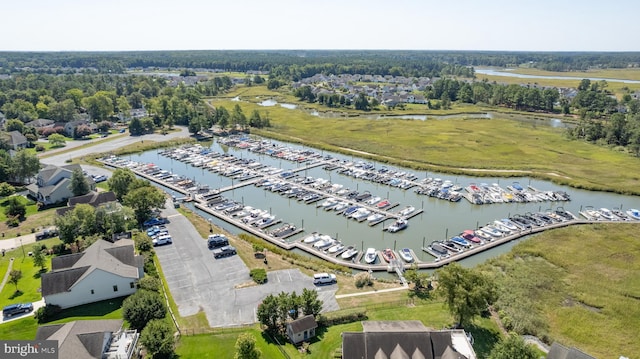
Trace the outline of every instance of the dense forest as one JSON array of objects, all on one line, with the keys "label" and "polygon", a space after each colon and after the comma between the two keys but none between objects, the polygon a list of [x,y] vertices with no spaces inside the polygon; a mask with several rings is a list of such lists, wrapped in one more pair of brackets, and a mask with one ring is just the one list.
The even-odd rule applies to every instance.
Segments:
[{"label": "dense forest", "polygon": [[640,66],[640,52],[597,53],[581,52],[508,52],[486,51],[430,51],[316,50],[204,51],[99,52],[0,52],[0,73],[23,71],[51,73],[65,73],[80,69],[102,73],[122,73],[129,68],[187,68],[247,72],[252,71],[272,72],[275,76],[290,80],[296,80],[319,73],[340,73],[438,77],[442,75],[455,75],[471,77],[473,73],[472,67],[483,66],[509,67],[523,64],[542,69],[556,71],[574,71],[592,68],[620,68]]}]

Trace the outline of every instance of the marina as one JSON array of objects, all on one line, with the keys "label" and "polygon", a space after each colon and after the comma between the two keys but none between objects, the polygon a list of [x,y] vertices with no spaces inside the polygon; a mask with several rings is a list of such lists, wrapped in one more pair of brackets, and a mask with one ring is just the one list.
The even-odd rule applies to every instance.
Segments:
[{"label": "marina", "polygon": [[[562,219],[557,209],[530,211],[506,216],[513,219],[510,223],[498,224],[495,218],[483,227],[477,223],[454,237],[462,237],[466,231],[472,231],[468,246],[455,245],[447,232],[442,240],[431,240],[427,243],[427,235],[422,235],[422,246],[413,246],[421,249],[421,254],[408,247],[409,241],[415,243],[415,230],[424,230],[425,211],[424,204],[406,202],[411,188],[423,186],[427,180],[418,180],[415,174],[395,172],[395,176],[402,176],[415,187],[406,184],[397,186],[376,182],[375,187],[358,188],[368,181],[342,172],[340,179],[351,178],[355,180],[355,189],[351,185],[332,180],[339,168],[376,168],[363,162],[342,160],[310,150],[285,151],[272,145],[272,154],[263,153],[258,157],[242,157],[243,153],[257,152],[257,148],[270,147],[261,142],[258,147],[247,142],[239,142],[233,146],[241,151],[239,156],[196,145],[156,152],[158,161],[161,156],[170,159],[171,171],[153,163],[114,157],[102,159],[106,165],[117,168],[128,167],[138,175],[164,187],[207,215],[288,250],[299,251],[358,270],[402,272],[405,263],[413,263],[420,269],[436,268],[450,262],[472,257],[511,241],[552,228],[603,221],[573,216]],[[361,237],[358,249],[358,237],[321,234],[331,239],[319,247],[305,241],[313,233],[319,234],[339,226],[319,226],[315,221],[333,213],[346,219],[336,222],[350,230],[354,226],[369,232],[382,223],[382,239],[386,244],[376,244]],[[472,185],[489,193],[513,193],[543,194],[533,203],[567,201],[569,197],[555,198],[550,194],[567,192],[537,190],[538,185],[520,186],[517,181],[503,189],[497,185],[469,184],[467,193],[478,192]],[[305,217],[299,222],[266,208],[252,218],[247,212],[259,210],[244,204],[245,195],[252,200],[251,206],[258,207],[253,201],[260,198],[256,191],[261,191],[269,204],[286,203],[298,213],[316,213]],[[201,171],[200,180],[177,174],[173,171],[176,161]],[[295,168],[288,169],[272,164],[274,157],[280,162],[295,164]],[[435,179],[430,180],[453,189],[455,182]],[[329,178],[309,175],[318,171],[329,174]],[[529,225],[522,224],[514,230],[515,222],[524,219]],[[366,256],[365,248],[372,248],[376,255]],[[398,239],[404,242],[401,251],[396,248]],[[388,262],[381,253],[387,249],[388,258],[394,259]],[[405,200],[398,201],[397,191],[401,191]],[[394,187],[385,194],[381,192],[388,186]],[[305,228],[305,218],[311,224],[312,228]],[[278,196],[287,202],[274,201]],[[383,174],[395,170],[382,169]],[[627,216],[626,221],[634,221],[633,217]],[[211,183],[200,183],[204,178]],[[513,201],[510,205],[525,203]],[[391,244],[387,238],[396,238]]]}]

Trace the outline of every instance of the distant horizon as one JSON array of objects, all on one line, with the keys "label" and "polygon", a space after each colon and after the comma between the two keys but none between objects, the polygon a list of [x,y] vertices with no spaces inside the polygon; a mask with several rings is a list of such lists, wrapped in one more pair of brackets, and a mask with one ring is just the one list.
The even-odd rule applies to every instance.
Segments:
[{"label": "distant horizon", "polygon": [[432,0],[397,0],[390,2],[383,0],[328,0],[318,3],[296,0],[239,0],[220,2],[201,0],[151,0],[88,2],[81,0],[20,0],[3,4],[3,28],[12,30],[11,35],[0,38],[0,52],[91,52],[168,51],[213,51],[298,49],[325,50],[458,51],[531,52],[637,52],[640,46],[632,37],[640,32],[640,2],[629,0],[596,1],[546,0],[516,2],[505,0],[443,2]]},{"label": "distant horizon", "polygon": [[589,51],[585,50],[581,51],[576,50],[572,51],[568,50],[561,51],[541,50],[456,50],[452,49],[444,50],[412,49],[310,49],[286,49],[281,49],[161,49],[127,50],[0,50],[0,53],[123,53],[146,52],[222,52],[226,51],[243,52],[282,52],[305,51],[311,51],[360,52],[364,51],[371,52],[430,52],[453,53],[459,52],[476,53],[549,53],[560,54],[564,53],[568,54],[573,53],[577,54],[594,53],[636,53],[640,54],[640,50],[619,51],[615,50],[608,51],[606,50],[593,50]]}]

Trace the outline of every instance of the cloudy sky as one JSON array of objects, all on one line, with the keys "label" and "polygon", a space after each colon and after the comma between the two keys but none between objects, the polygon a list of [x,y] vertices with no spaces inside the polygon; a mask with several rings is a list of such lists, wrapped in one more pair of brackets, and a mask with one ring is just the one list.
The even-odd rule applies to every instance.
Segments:
[{"label": "cloudy sky", "polygon": [[0,9],[3,30],[0,39],[0,51],[83,51],[223,49],[386,49],[453,50],[565,51],[640,51],[638,36],[640,32],[640,1],[634,0],[483,0],[227,0],[3,0]]}]

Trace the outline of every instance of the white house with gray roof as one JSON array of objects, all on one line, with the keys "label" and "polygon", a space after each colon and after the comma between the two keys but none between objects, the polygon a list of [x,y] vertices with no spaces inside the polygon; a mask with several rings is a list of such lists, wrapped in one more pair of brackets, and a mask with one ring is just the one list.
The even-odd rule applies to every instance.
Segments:
[{"label": "white house with gray roof", "polygon": [[[70,188],[71,180],[74,169],[81,169],[81,165],[76,164],[62,166],[48,165],[40,170],[36,178],[36,182],[27,186],[30,196],[36,199],[37,201],[46,205],[65,202],[74,195]],[[95,181],[89,176],[85,176],[91,190],[95,190]]]},{"label": "white house with gray roof", "polygon": [[83,252],[52,258],[52,270],[42,275],[41,280],[42,295],[46,304],[58,305],[62,308],[67,308],[113,298],[130,295],[137,290],[137,281],[144,276],[142,255],[135,255],[133,240],[125,238],[114,241],[98,240]]}]

